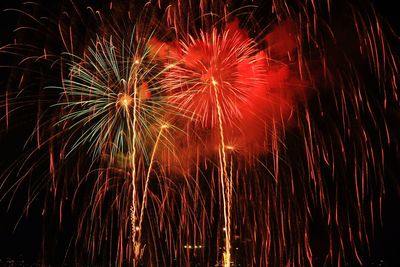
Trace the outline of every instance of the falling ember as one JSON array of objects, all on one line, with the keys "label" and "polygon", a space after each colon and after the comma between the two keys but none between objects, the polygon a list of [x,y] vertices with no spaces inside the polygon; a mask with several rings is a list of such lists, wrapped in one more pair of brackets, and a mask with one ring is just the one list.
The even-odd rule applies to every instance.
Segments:
[{"label": "falling ember", "polygon": [[8,100],[9,102],[8,97],[8,90],[6,90],[6,94],[5,99],[6,97],[5,101],[6,101],[5,105],[6,109],[6,129],[8,129],[9,125],[9,105]]}]

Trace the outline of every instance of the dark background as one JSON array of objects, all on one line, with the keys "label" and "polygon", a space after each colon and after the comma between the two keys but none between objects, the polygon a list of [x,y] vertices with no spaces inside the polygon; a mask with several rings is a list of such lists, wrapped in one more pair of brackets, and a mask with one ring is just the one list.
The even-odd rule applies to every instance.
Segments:
[{"label": "dark background", "polygon": [[[43,203],[43,195],[39,196],[37,201],[33,201],[27,212],[23,212],[31,196],[27,195],[26,185],[21,185],[19,192],[10,203],[10,197],[0,202],[0,266],[6,266],[5,259],[12,259],[17,262],[25,262],[34,263],[42,254],[42,239],[45,233],[50,238],[56,239],[54,250],[59,258],[64,258],[66,248],[71,240],[71,234],[68,227],[63,226],[61,230],[49,229],[49,224],[45,223],[47,219],[42,215]],[[383,225],[376,225],[374,241],[370,245],[370,254],[366,266],[400,266],[400,192],[396,182],[400,174],[400,156],[395,147],[385,156],[389,158],[388,162],[392,162],[388,168],[386,179],[394,181],[392,186],[387,186],[383,201],[382,209]],[[0,172],[4,171],[19,157],[24,145],[24,140],[27,140],[34,126],[35,114],[26,114],[27,109],[10,116],[10,128],[6,129],[4,120],[0,122]],[[13,31],[21,18],[14,12],[4,12],[3,10],[12,7],[20,8],[20,2],[11,0],[0,0],[0,46],[13,42],[14,35]],[[375,5],[378,13],[387,20],[395,32],[400,32],[400,17],[393,1],[381,1],[375,0]],[[9,76],[14,74],[9,69],[0,67],[0,83],[1,97],[0,104],[4,101],[4,88],[11,86]],[[40,1],[48,10],[60,8],[56,1],[45,1]],[[0,65],[14,64],[12,60],[7,56],[0,53]],[[318,235],[319,227],[317,223],[311,231],[315,233],[312,237],[315,244],[319,244]],[[389,40],[398,48],[399,41],[393,35]],[[90,5],[96,1],[86,1]],[[348,265],[353,267],[355,262]],[[51,236],[53,232],[58,236]],[[70,262],[67,255],[66,262]],[[42,175],[40,172],[34,175]]]}]

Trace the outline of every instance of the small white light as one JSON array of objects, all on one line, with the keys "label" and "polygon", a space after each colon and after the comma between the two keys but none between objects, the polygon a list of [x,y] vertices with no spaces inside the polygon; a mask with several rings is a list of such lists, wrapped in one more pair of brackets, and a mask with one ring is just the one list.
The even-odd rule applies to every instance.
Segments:
[{"label": "small white light", "polygon": [[212,77],[211,76],[211,81],[212,85],[216,86],[217,84],[218,86],[218,82]]}]

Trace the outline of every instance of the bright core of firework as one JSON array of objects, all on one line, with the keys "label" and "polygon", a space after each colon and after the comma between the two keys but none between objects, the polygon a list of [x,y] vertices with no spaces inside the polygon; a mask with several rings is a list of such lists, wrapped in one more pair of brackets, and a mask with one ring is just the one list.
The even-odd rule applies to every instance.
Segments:
[{"label": "bright core of firework", "polygon": [[131,96],[127,94],[124,93],[122,94],[123,93],[119,94],[117,102],[118,105],[125,108],[126,109],[130,106],[133,100]]}]

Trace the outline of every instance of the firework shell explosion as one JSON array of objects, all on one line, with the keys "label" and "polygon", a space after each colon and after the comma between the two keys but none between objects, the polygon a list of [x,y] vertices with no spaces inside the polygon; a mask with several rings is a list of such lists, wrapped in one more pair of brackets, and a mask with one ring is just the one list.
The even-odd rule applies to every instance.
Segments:
[{"label": "firework shell explosion", "polygon": [[[43,262],[59,262],[52,255],[54,228],[69,229],[73,235],[65,240],[64,259],[97,266],[193,266],[312,266],[352,264],[363,265],[371,254],[376,229],[382,226],[382,203],[388,186],[397,184],[387,171],[391,151],[398,146],[396,120],[399,113],[397,56],[388,39],[396,37],[391,28],[378,14],[371,3],[322,0],[300,2],[283,0],[242,2],[191,0],[107,2],[87,5],[70,0],[45,6],[42,2],[28,2],[5,9],[19,18],[13,42],[1,46],[1,70],[6,77],[1,103],[3,138],[18,130],[18,137],[31,130],[20,142],[20,157],[6,164],[0,180],[1,201],[11,205],[28,196],[22,213],[27,214],[33,203],[40,203],[45,232],[42,243]],[[321,228],[318,239],[312,231]],[[323,245],[317,246],[312,238],[319,240]]]}]

